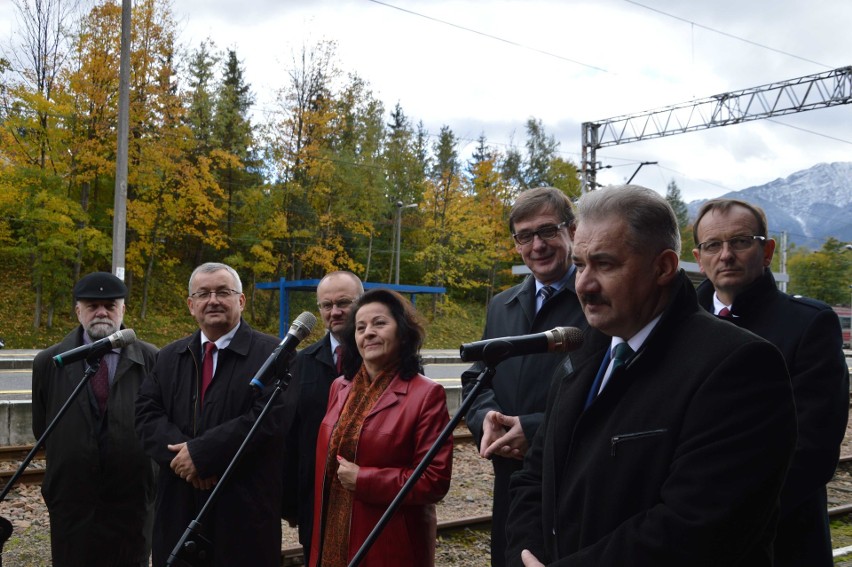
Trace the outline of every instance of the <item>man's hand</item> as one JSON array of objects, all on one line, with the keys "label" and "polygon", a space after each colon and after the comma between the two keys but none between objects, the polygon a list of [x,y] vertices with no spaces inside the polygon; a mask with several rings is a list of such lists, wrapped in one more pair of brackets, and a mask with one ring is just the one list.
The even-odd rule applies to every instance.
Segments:
[{"label": "man's hand", "polygon": [[211,490],[218,480],[215,476],[205,479],[199,478],[198,473],[193,462],[186,442],[173,445],[167,445],[168,450],[176,453],[170,464],[170,469],[181,478],[192,484],[194,488],[201,490]]},{"label": "man's hand", "polygon": [[342,486],[349,491],[353,491],[355,490],[357,478],[360,467],[356,464],[347,460],[338,454],[337,459],[339,464],[337,474]]},{"label": "man's hand", "polygon": [[539,561],[531,552],[527,550],[523,550],[521,554],[521,558],[525,567],[544,567],[544,564]]},{"label": "man's hand", "polygon": [[487,412],[483,425],[483,434],[480,449],[480,457],[489,458],[495,455],[522,460],[528,448],[528,443],[522,428],[519,417],[515,416],[507,416],[494,410]]}]

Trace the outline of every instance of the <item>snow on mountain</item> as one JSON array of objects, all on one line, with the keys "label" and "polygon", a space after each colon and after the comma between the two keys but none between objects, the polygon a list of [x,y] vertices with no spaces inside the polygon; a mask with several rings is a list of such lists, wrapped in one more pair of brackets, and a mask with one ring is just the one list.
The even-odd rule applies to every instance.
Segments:
[{"label": "snow on mountain", "polygon": [[[727,193],[720,197],[741,199],[759,205],[766,212],[770,234],[777,238],[783,232],[787,232],[787,241],[818,250],[829,236],[844,242],[852,242],[852,162],[819,163],[806,170],[796,172],[784,179],[780,178],[765,184]],[[688,203],[689,215],[693,219],[704,199]]]}]

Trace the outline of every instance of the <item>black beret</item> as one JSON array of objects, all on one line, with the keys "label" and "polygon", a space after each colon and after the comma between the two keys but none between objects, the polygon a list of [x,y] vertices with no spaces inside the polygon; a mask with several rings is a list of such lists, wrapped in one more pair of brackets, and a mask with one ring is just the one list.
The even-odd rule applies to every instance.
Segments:
[{"label": "black beret", "polygon": [[110,299],[125,298],[127,295],[127,288],[123,282],[113,274],[105,272],[94,272],[85,276],[78,281],[74,287],[73,291],[75,300],[80,299]]}]

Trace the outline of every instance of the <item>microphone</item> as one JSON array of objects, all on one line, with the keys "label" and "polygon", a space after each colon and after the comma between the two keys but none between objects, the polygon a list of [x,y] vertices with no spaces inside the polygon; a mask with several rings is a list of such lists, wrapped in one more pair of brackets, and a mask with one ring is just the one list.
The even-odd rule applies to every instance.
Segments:
[{"label": "microphone", "polygon": [[281,342],[275,349],[264,363],[250,382],[250,386],[260,391],[264,388],[266,384],[263,380],[264,375],[268,369],[276,360],[283,350],[288,358],[294,354],[296,346],[305,338],[310,334],[317,321],[316,317],[310,312],[303,312],[294,320],[287,334]]},{"label": "microphone", "polygon": [[104,354],[116,348],[121,348],[135,342],[137,338],[133,329],[122,329],[106,337],[88,344],[70,350],[53,357],[53,362],[56,367],[62,367],[79,360],[86,359],[98,358]]},{"label": "microphone", "polygon": [[557,327],[549,331],[534,334],[497,338],[462,344],[460,348],[461,360],[466,362],[484,360],[488,363],[495,364],[507,358],[523,355],[551,352],[567,352],[579,348],[583,342],[583,332],[575,327]]}]

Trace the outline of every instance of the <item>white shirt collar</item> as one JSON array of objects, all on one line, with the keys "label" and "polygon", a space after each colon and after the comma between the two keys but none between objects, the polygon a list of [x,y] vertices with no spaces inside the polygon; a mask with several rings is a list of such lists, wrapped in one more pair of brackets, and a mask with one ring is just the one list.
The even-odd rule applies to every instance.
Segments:
[{"label": "white shirt collar", "polygon": [[[213,341],[217,347],[217,351],[222,350],[228,347],[240,325],[239,321],[236,326],[227,333],[215,341]],[[204,346],[206,342],[211,342],[209,338],[201,330],[201,341],[202,353],[204,350]]]},{"label": "white shirt collar", "polygon": [[635,353],[639,350],[660,320],[662,316],[662,313],[653,319],[635,334],[630,339],[626,341],[623,338],[613,336],[611,342],[611,352],[613,351],[614,347],[622,342],[627,342],[631,348]]},{"label": "white shirt collar", "polygon": [[561,279],[556,282],[549,284],[544,284],[535,279],[536,289],[536,295],[537,297],[541,290],[546,285],[550,285],[556,291],[561,290],[566,284],[568,280],[574,271],[575,267],[572,263],[566,273]]},{"label": "white shirt collar", "polygon": [[724,308],[731,310],[731,305],[727,305],[720,301],[717,294],[714,292],[713,297],[714,314],[718,315],[720,311]]}]

